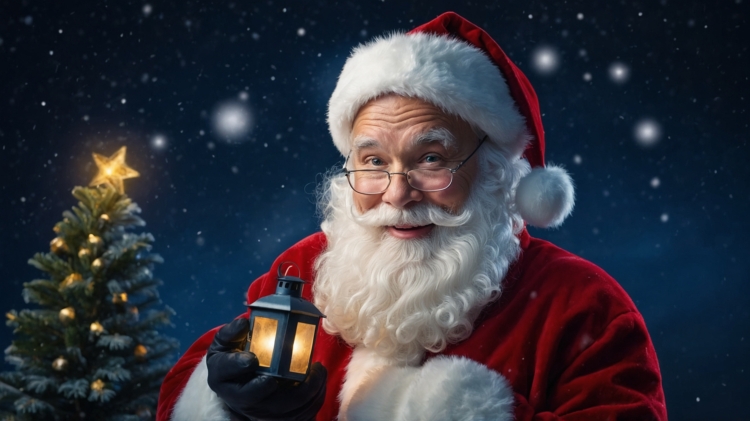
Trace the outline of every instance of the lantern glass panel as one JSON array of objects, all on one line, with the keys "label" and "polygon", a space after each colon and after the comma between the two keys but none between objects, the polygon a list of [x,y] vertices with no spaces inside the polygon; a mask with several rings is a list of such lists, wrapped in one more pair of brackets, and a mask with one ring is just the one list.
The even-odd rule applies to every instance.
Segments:
[{"label": "lantern glass panel", "polygon": [[312,324],[299,322],[297,326],[294,341],[291,361],[289,371],[306,375],[313,345],[316,326]]},{"label": "lantern glass panel", "polygon": [[260,367],[270,367],[272,360],[278,325],[278,320],[257,316],[254,320],[254,324],[250,348],[250,352],[254,353],[258,359]]}]

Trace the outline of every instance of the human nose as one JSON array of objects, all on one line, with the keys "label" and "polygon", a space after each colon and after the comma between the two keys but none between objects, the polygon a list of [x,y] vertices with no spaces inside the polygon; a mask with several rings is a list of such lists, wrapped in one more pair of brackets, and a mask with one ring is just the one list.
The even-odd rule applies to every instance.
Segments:
[{"label": "human nose", "polygon": [[401,172],[397,172],[395,173],[391,173],[390,184],[382,196],[382,201],[398,209],[404,209],[411,203],[421,201],[423,197],[423,193],[410,185],[407,180],[408,174]]}]

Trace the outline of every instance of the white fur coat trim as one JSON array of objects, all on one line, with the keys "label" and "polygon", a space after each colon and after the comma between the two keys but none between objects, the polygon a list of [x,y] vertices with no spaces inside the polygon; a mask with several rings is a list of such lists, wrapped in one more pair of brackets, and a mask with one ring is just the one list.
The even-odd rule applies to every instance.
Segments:
[{"label": "white fur coat trim", "polygon": [[206,357],[204,356],[191,375],[182,393],[175,404],[172,416],[170,421],[230,421],[230,413],[225,409],[223,401],[209,387],[207,381],[208,372],[206,362]]},{"label": "white fur coat trim", "polygon": [[354,351],[340,396],[342,404],[338,420],[347,421],[390,420],[403,421],[473,421],[488,420],[509,421],[513,419],[513,392],[505,378],[498,373],[479,363],[462,357],[437,357],[430,360],[421,367],[398,367],[363,347],[359,347]]}]

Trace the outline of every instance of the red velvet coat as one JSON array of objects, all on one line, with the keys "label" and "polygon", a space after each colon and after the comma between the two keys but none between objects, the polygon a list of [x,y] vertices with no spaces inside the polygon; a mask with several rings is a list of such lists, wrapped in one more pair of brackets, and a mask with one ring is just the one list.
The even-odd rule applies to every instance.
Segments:
[{"label": "red velvet coat", "polygon": [[[524,231],[521,235],[522,254],[506,276],[501,298],[487,307],[476,321],[473,334],[463,342],[449,346],[441,355],[467,357],[504,376],[512,389],[515,419],[519,421],[584,420],[667,420],[666,410],[657,358],[642,317],[622,288],[600,268],[545,241],[532,238]],[[336,419],[340,407],[337,400],[352,352],[351,347],[320,329],[313,360],[322,362],[328,371],[326,402],[317,417],[318,421]],[[217,328],[201,336],[186,352],[165,378],[160,392],[157,421],[167,421],[189,378],[204,356]],[[327,244],[324,235],[317,233],[301,241],[283,253],[267,273],[251,284],[247,296],[248,303],[275,292],[277,265],[283,261],[294,261],[300,266],[302,279],[313,279],[312,264]],[[305,298],[312,299],[309,286],[304,292]]]}]

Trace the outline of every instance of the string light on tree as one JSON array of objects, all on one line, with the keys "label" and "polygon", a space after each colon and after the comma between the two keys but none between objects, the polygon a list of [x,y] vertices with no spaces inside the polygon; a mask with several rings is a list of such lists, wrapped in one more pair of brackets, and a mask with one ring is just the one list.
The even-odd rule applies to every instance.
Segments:
[{"label": "string light on tree", "polygon": [[132,307],[128,309],[128,311],[129,313],[133,319],[133,320],[138,321],[139,319],[139,311],[137,307]]},{"label": "string light on tree", "polygon": [[67,245],[64,240],[60,237],[55,237],[50,243],[50,249],[53,253],[58,254],[60,254],[68,251],[68,249]]},{"label": "string light on tree", "polygon": [[59,320],[64,323],[67,323],[75,319],[75,309],[72,307],[67,307],[62,309],[61,309],[59,313]]},{"label": "string light on tree", "polygon": [[70,274],[65,278],[61,284],[62,289],[67,288],[68,288],[72,286],[81,282],[82,282],[82,278],[81,274],[75,272]]},{"label": "string light on tree", "polygon": [[112,298],[112,302],[115,304],[123,304],[127,302],[128,298],[127,293],[123,292],[119,293],[114,293]]},{"label": "string light on tree", "polygon": [[93,234],[89,234],[88,238],[88,242],[93,245],[98,245],[102,243],[102,241],[101,237],[99,237]]},{"label": "string light on tree", "polygon": [[144,345],[140,344],[135,347],[134,352],[135,357],[141,359],[145,358],[148,353],[148,350]]},{"label": "string light on tree", "polygon": [[52,366],[55,371],[62,371],[66,370],[68,366],[68,362],[64,357],[60,356],[58,358],[53,361]]},{"label": "string light on tree", "polygon": [[93,382],[92,382],[90,386],[91,390],[98,392],[99,392],[103,391],[105,384],[101,379],[98,379]]},{"label": "string light on tree", "polygon": [[90,250],[86,248],[81,248],[78,253],[79,258],[82,258],[87,256],[90,254]]},{"label": "string light on tree", "polygon": [[92,269],[97,270],[101,268],[103,264],[101,258],[96,258],[91,264]]},{"label": "string light on tree", "polygon": [[101,334],[104,330],[103,326],[98,322],[92,322],[90,326],[90,331],[95,334],[97,335]]}]

